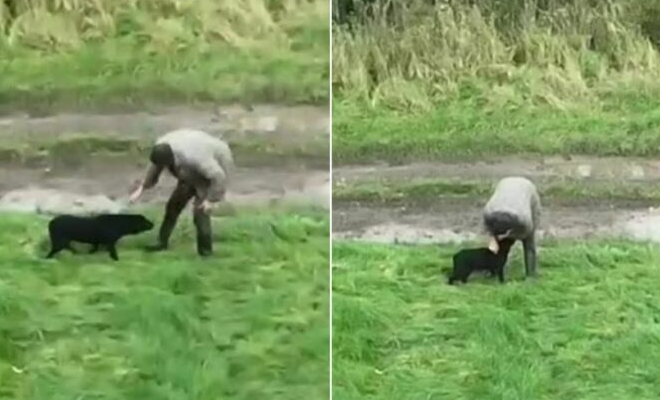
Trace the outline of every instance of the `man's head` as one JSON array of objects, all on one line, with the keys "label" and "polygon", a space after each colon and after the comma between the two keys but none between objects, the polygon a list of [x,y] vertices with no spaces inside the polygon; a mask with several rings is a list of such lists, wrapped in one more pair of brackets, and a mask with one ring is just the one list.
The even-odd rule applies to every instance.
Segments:
[{"label": "man's head", "polygon": [[157,144],[153,147],[149,158],[152,163],[162,168],[166,168],[172,170],[174,169],[174,155],[169,144],[161,143]]}]

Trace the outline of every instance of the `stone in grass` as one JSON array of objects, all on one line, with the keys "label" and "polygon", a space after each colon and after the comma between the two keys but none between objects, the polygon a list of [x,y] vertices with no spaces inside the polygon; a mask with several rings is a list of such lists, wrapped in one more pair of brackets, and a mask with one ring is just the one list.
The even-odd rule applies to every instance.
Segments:
[{"label": "stone in grass", "polygon": [[85,215],[103,213],[119,213],[125,208],[120,204],[103,195],[84,195],[60,190],[32,187],[28,187],[8,192],[0,198],[0,212],[32,213],[53,215],[64,214]]}]

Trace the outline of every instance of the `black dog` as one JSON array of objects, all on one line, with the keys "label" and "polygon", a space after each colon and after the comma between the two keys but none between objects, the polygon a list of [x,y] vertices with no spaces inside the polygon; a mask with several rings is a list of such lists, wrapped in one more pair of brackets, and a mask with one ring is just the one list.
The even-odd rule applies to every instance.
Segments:
[{"label": "black dog", "polygon": [[101,245],[106,247],[112,259],[118,260],[116,244],[123,236],[145,232],[153,228],[153,223],[142,215],[128,214],[103,214],[97,216],[83,217],[68,215],[58,216],[51,220],[48,227],[51,244],[51,249],[46,258],[51,258],[63,249],[67,249],[75,253],[70,243],[75,241],[94,245],[89,253],[95,253]]},{"label": "black dog", "polygon": [[490,272],[491,276],[498,275],[500,282],[504,283],[504,267],[508,258],[508,254],[515,240],[509,238],[499,241],[499,250],[497,254],[493,253],[489,248],[463,249],[456,253],[453,257],[453,270],[448,281],[450,285],[457,281],[467,282],[468,278],[472,272],[479,270],[485,270]]}]

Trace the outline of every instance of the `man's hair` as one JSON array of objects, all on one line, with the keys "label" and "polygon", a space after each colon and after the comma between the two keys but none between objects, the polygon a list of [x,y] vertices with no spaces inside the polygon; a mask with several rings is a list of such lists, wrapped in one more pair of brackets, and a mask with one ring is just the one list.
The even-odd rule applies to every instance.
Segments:
[{"label": "man's hair", "polygon": [[171,148],[169,144],[161,143],[157,144],[152,148],[151,153],[149,158],[152,163],[161,167],[171,169],[174,167],[174,155]]},{"label": "man's hair", "polygon": [[514,231],[519,231],[524,228],[524,227],[513,213],[496,211],[486,214],[484,220],[487,231],[491,234],[498,237],[504,235],[507,237]]}]

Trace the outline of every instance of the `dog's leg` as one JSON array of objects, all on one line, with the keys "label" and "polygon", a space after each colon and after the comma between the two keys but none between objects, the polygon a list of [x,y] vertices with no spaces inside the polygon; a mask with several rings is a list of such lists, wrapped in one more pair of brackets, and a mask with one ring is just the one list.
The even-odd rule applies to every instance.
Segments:
[{"label": "dog's leg", "polygon": [[78,254],[78,253],[72,246],[70,242],[66,244],[65,248],[70,251],[70,252],[74,254]]},{"label": "dog's leg", "polygon": [[116,243],[111,243],[106,245],[110,256],[113,260],[118,261],[118,256],[116,248]]},{"label": "dog's leg", "polygon": [[62,250],[67,249],[73,253],[75,254],[76,252],[71,246],[70,242],[65,241],[67,240],[57,239],[57,237],[54,241],[51,236],[51,250],[46,257],[47,258],[51,258]]},{"label": "dog's leg", "polygon": [[504,268],[500,268],[497,273],[498,273],[498,276],[500,283],[504,283]]},{"label": "dog's leg", "polygon": [[91,250],[90,248],[89,254],[93,254],[97,252],[99,249],[100,245],[98,243],[94,243],[96,244],[93,244]]},{"label": "dog's leg", "polygon": [[47,255],[46,258],[48,259],[52,258],[64,248],[62,247],[57,247],[54,245],[53,244],[50,251]]}]

